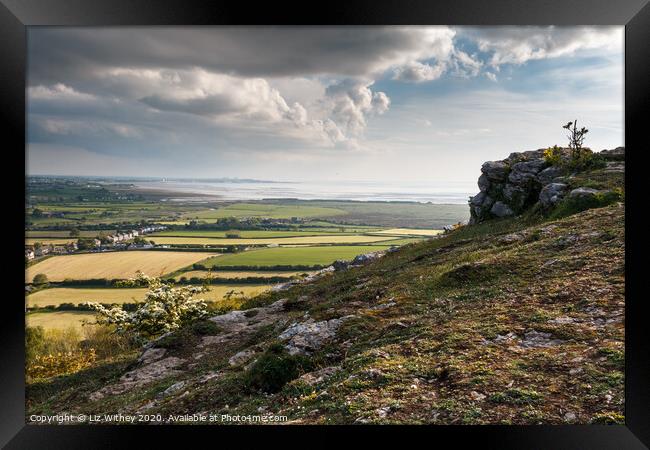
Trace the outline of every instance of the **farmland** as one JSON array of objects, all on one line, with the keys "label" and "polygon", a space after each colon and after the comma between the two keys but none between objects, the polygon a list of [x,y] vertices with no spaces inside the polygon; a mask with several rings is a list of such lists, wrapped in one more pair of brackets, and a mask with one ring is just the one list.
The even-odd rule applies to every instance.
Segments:
[{"label": "farmland", "polygon": [[157,232],[151,235],[152,239],[159,237],[181,237],[204,238],[226,238],[227,234],[237,233],[240,238],[250,239],[253,238],[273,238],[296,237],[306,236],[353,235],[360,231],[355,230],[345,231],[339,231],[336,229],[331,229],[327,231],[320,231],[302,230],[291,231],[251,230],[245,230],[241,231],[235,230],[226,231],[206,230],[172,230]]},{"label": "farmland", "polygon": [[380,250],[386,250],[388,246],[372,245],[360,245],[356,246],[333,246],[311,247],[288,247],[268,248],[256,250],[210,258],[203,264],[207,267],[248,266],[305,265],[326,265],[340,259],[347,260],[353,258],[357,255]]},{"label": "farmland", "polygon": [[[162,224],[169,228],[143,237],[157,246],[178,247],[173,249],[137,250],[78,253],[37,258],[26,263],[26,283],[31,283],[36,274],[45,274],[52,286],[29,295],[26,300],[30,308],[56,307],[64,303],[77,305],[86,301],[105,303],[130,303],[143,298],[145,288],[118,288],[110,285],[110,280],[132,278],[139,270],[150,276],[163,276],[178,283],[192,283],[207,277],[210,268],[213,283],[205,298],[218,302],[229,289],[251,295],[269,288],[269,281],[300,276],[315,266],[326,266],[337,260],[349,260],[360,254],[408,244],[435,237],[443,226],[466,220],[467,205],[440,205],[410,202],[349,201],[276,199],[272,200],[222,201],[217,197],[184,194],[176,198],[173,192],[140,189],[128,183],[105,181],[37,178],[29,181],[26,214],[26,244],[61,245],[78,239],[70,235],[72,230],[82,238],[105,236],[138,228],[143,224]],[[90,317],[86,311],[41,311],[28,314],[28,323],[49,327],[78,326],[81,319]],[[209,252],[210,247],[223,249],[226,253]]]},{"label": "farmland", "polygon": [[[111,304],[133,303],[142,301],[147,290],[146,288],[52,288],[42,290],[28,296],[27,303],[29,308],[37,307],[56,306],[66,303],[77,305],[87,302],[93,302]],[[237,292],[241,292],[245,295],[251,295],[259,293],[269,288],[269,285],[213,285],[208,292],[196,296],[211,301],[219,301],[223,299],[224,294],[232,290]]]},{"label": "farmland", "polygon": [[346,212],[340,209],[325,207],[305,205],[299,204],[295,205],[291,205],[255,203],[238,203],[216,209],[212,209],[195,213],[184,214],[184,218],[189,219],[199,219],[203,220],[214,219],[229,217],[263,217],[277,219],[296,217],[304,218],[337,216],[346,214]]},{"label": "farmland", "polygon": [[47,330],[58,329],[66,329],[71,327],[81,331],[82,327],[82,323],[87,322],[91,323],[95,321],[93,312],[77,311],[66,311],[62,312],[57,311],[53,312],[37,312],[26,314],[26,324],[33,327],[40,326]]},{"label": "farmland", "polygon": [[228,271],[222,271],[192,270],[180,274],[175,277],[177,281],[184,277],[185,279],[197,278],[204,279],[209,276],[214,279],[219,279],[250,278],[289,277],[297,276],[313,273],[308,271]]},{"label": "farmland", "polygon": [[62,281],[66,279],[74,279],[79,280],[103,278],[108,279],[121,279],[135,276],[138,270],[150,275],[160,275],[174,271],[214,255],[210,253],[196,252],[165,252],[129,251],[57,256],[50,258],[29,267],[26,272],[26,279],[29,283],[36,274],[42,273],[46,275],[50,281]]},{"label": "farmland", "polygon": [[71,243],[77,240],[73,238],[28,238],[25,240],[25,244],[32,245],[36,243],[40,243],[46,245],[52,244],[53,245],[63,245]]},{"label": "farmland", "polygon": [[342,235],[329,236],[302,236],[298,237],[249,239],[245,238],[241,239],[217,238],[185,237],[149,237],[157,244],[170,244],[174,245],[183,244],[212,245],[266,245],[270,244],[283,245],[333,244],[357,244],[387,241],[395,238],[391,236],[379,236],[347,235]]},{"label": "farmland", "polygon": [[441,233],[443,231],[438,229],[432,230],[417,229],[395,228],[383,230],[373,232],[373,234],[399,235],[410,236],[435,236]]}]

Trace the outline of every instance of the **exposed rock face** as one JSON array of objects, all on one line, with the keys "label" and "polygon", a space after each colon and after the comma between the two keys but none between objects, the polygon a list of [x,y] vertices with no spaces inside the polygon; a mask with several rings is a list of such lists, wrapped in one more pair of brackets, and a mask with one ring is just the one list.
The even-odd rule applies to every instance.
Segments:
[{"label": "exposed rock face", "polygon": [[550,183],[543,187],[540,193],[539,198],[540,203],[545,207],[549,207],[554,205],[562,199],[566,193],[568,186],[563,183]]},{"label": "exposed rock face", "polygon": [[[505,160],[485,162],[482,166],[478,184],[480,192],[469,200],[471,218],[469,223],[474,224],[490,219],[517,215],[539,202],[544,209],[554,206],[568,194],[573,197],[594,195],[597,193],[587,188],[575,189],[569,194],[565,178],[570,173],[564,173],[560,167],[551,165],[544,158],[544,148],[539,150],[511,153]],[[620,147],[612,150],[603,150],[600,154],[607,162],[607,171],[624,171],[625,147]],[[561,152],[561,158],[566,159],[570,157],[571,150],[565,147]]]},{"label": "exposed rock face", "polygon": [[618,147],[611,150],[604,150],[599,153],[607,160],[610,161],[624,161],[625,157],[625,147]]},{"label": "exposed rock face", "polygon": [[574,189],[570,192],[569,197],[574,198],[578,197],[581,198],[587,198],[592,197],[598,193],[599,191],[595,189],[583,187],[579,187],[581,188]]},{"label": "exposed rock face", "polygon": [[285,347],[291,355],[300,354],[308,354],[319,348],[325,343],[334,338],[338,329],[343,322],[352,316],[345,316],[343,317],[317,322],[311,319],[305,322],[293,324],[280,334],[279,339],[287,341]]}]

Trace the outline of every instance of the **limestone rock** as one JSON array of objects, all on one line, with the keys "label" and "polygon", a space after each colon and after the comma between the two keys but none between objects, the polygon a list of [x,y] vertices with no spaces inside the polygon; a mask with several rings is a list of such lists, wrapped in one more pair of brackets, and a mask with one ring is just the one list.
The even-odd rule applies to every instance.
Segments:
[{"label": "limestone rock", "polygon": [[514,211],[505,203],[501,201],[496,201],[490,210],[490,213],[497,217],[508,217],[514,215]]},{"label": "limestone rock", "polygon": [[316,371],[307,373],[303,375],[297,380],[311,386],[325,381],[341,370],[341,366],[329,366]]},{"label": "limestone rock", "polygon": [[575,189],[574,189],[569,193],[569,197],[572,198],[587,198],[592,197],[599,193],[599,191],[595,189],[584,187],[580,187]]},{"label": "limestone rock", "polygon": [[565,195],[568,188],[567,184],[561,183],[551,183],[543,187],[539,196],[539,201],[542,206],[546,208],[550,207],[558,203]]},{"label": "limestone rock", "polygon": [[337,331],[341,324],[353,316],[344,316],[344,317],[316,322],[311,318],[305,322],[297,323],[292,324],[279,335],[279,339],[287,341],[285,347],[291,355],[302,354],[308,354],[318,349],[328,341],[335,337]]},{"label": "limestone rock", "polygon": [[598,153],[604,158],[609,161],[625,161],[625,147],[618,147],[610,150],[604,150]]},{"label": "limestone rock", "polygon": [[563,174],[563,170],[559,167],[555,166],[550,166],[538,173],[537,178],[541,185],[545,185],[550,183],[554,181],[558,177],[559,177]]},{"label": "limestone rock", "polygon": [[483,164],[481,170],[486,176],[489,180],[498,181],[504,181],[509,173],[510,169],[509,165],[502,161],[488,161]]}]

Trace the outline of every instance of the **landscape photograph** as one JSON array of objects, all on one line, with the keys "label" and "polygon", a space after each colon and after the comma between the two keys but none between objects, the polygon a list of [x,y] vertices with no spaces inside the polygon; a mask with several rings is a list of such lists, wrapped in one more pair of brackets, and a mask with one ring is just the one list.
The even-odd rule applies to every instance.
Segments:
[{"label": "landscape photograph", "polygon": [[576,425],[625,423],[625,220],[624,27],[618,26],[265,26],[39,27],[27,31],[25,226],[25,421],[31,425]]}]

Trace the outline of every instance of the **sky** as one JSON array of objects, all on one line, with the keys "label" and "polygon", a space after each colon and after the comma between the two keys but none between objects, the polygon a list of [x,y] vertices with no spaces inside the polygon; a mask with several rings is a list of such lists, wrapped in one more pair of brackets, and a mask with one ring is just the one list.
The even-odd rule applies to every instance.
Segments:
[{"label": "sky", "polygon": [[567,144],[562,125],[576,119],[589,129],[585,145],[597,151],[624,145],[624,27],[544,27],[350,26],[346,27],[126,27],[114,28],[30,27],[28,31],[27,129],[27,174],[209,178],[231,177],[286,181],[340,180],[375,181],[459,182],[476,181],[483,161],[501,159],[514,152]]}]

